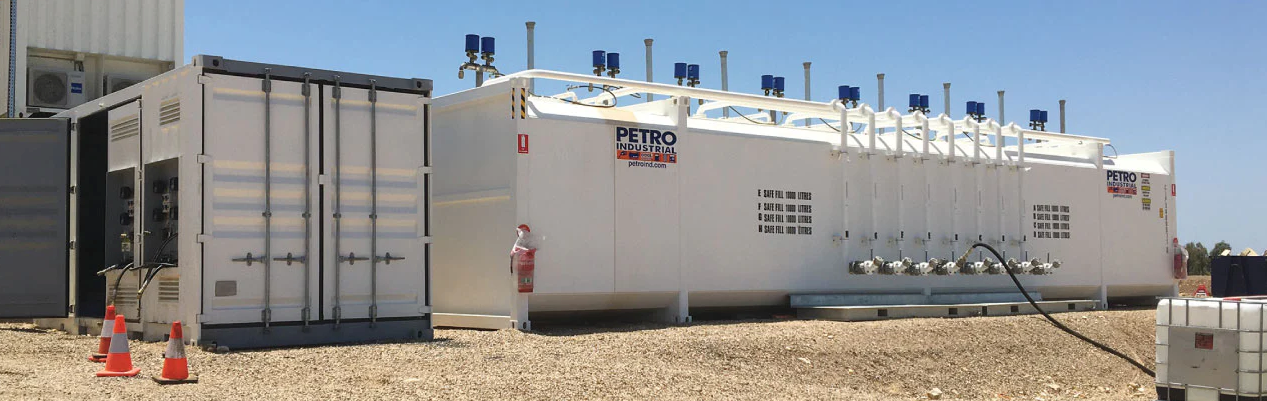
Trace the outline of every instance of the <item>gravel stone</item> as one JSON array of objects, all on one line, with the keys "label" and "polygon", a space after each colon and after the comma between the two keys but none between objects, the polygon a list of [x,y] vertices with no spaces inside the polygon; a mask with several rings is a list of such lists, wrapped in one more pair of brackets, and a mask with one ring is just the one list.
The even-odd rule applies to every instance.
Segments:
[{"label": "gravel stone", "polygon": [[[209,353],[197,347],[186,347],[191,371],[200,376],[200,383],[161,387],[148,377],[160,373],[165,343],[130,342],[133,361],[143,372],[136,378],[97,378],[92,375],[103,365],[85,361],[88,353],[96,348],[97,338],[40,329],[28,324],[0,323],[0,399],[169,399],[212,400],[239,399],[542,399],[693,400],[697,399],[766,400],[774,399],[917,400],[930,398],[929,389],[940,389],[942,399],[966,400],[1031,399],[1152,400],[1151,379],[1124,362],[1062,332],[1037,316],[1013,316],[852,322],[796,320],[708,321],[690,325],[626,324],[595,327],[546,327],[534,332],[513,331],[436,330],[434,341],[398,342]],[[1152,365],[1154,321],[1153,310],[1117,310],[1055,314],[1070,327]]]}]

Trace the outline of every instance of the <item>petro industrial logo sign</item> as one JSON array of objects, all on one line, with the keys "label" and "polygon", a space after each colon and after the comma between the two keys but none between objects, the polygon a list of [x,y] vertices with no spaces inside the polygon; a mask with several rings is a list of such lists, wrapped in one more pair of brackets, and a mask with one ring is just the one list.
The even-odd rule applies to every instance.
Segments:
[{"label": "petro industrial logo sign", "polygon": [[1107,170],[1107,192],[1115,198],[1131,198],[1138,193],[1137,181],[1139,177],[1136,173],[1130,172],[1111,170]]},{"label": "petro industrial logo sign", "polygon": [[676,164],[678,156],[675,149],[678,139],[676,134],[671,131],[663,131],[633,127],[615,127],[616,160],[627,161],[629,167],[666,168],[671,164]]}]

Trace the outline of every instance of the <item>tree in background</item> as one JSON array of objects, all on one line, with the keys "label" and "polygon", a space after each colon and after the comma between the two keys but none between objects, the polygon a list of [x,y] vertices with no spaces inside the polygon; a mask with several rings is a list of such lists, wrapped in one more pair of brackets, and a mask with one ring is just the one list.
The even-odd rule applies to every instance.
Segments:
[{"label": "tree in background", "polygon": [[1230,250],[1231,248],[1229,244],[1225,241],[1220,241],[1216,243],[1209,253],[1209,257],[1213,258],[1221,255],[1224,250]]},{"label": "tree in background", "polygon": [[1187,266],[1189,275],[1210,275],[1210,254],[1203,244],[1190,242],[1184,245],[1184,247],[1188,254],[1188,261]]}]

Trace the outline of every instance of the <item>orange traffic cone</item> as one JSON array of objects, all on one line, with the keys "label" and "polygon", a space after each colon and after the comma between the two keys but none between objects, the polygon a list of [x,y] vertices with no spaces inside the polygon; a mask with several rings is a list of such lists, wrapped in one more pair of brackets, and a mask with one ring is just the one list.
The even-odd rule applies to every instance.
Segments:
[{"label": "orange traffic cone", "polygon": [[113,333],[109,347],[108,354],[104,369],[96,373],[96,376],[103,377],[136,376],[141,369],[133,367],[127,340],[125,316],[121,315],[116,315],[112,331]]},{"label": "orange traffic cone", "polygon": [[180,321],[175,321],[172,325],[166,350],[164,353],[164,361],[161,375],[152,378],[160,384],[198,383],[198,379],[196,375],[190,375],[188,369],[188,364],[184,348],[182,327]]},{"label": "orange traffic cone", "polygon": [[1204,284],[1199,284],[1198,288],[1194,294],[1195,297],[1207,297],[1208,293]]},{"label": "orange traffic cone", "polygon": [[116,310],[114,305],[110,305],[106,307],[106,315],[102,325],[101,332],[99,336],[99,344],[97,352],[91,355],[89,360],[93,362],[105,362],[107,357],[113,333],[113,327],[116,314]]}]

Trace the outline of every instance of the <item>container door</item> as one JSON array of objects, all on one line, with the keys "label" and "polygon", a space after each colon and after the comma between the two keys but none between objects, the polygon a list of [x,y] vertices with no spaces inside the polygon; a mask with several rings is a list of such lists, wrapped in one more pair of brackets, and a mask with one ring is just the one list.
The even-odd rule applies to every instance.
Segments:
[{"label": "container door", "polygon": [[334,87],[324,86],[323,91],[324,174],[331,178],[324,183],[324,228],[323,315],[325,320],[374,319],[397,317],[416,317],[427,312],[427,285],[430,239],[428,235],[428,179],[425,108],[425,98],[416,95],[377,91],[373,97],[368,89],[342,87],[336,96]]},{"label": "container door", "polygon": [[[204,152],[209,160],[204,171],[203,305],[204,324],[293,322],[302,320],[305,307],[310,307],[309,319],[316,319],[319,266],[315,257],[318,247],[316,205],[320,205],[316,184],[319,114],[316,110],[316,85],[312,85],[307,109],[302,83],[271,80],[267,99],[263,79],[214,75],[205,87]],[[305,218],[306,207],[312,207],[311,219]],[[305,164],[305,148],[310,156]],[[266,148],[270,162],[266,165]]]},{"label": "container door", "polygon": [[0,119],[0,170],[6,173],[0,175],[0,318],[55,317],[67,316],[68,307],[68,247],[69,125],[66,119]]}]

